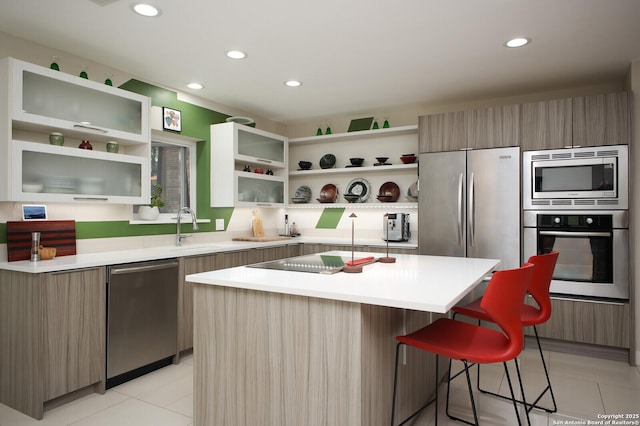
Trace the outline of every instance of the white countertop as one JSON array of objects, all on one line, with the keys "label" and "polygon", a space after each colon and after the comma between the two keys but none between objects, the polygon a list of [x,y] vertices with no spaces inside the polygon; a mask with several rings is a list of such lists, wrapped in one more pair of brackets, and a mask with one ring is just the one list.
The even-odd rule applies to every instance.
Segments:
[{"label": "white countertop", "polygon": [[[254,248],[264,248],[303,243],[340,244],[349,245],[351,241],[335,238],[314,238],[296,237],[288,240],[265,242],[223,241],[210,243],[194,244],[185,243],[180,248],[172,245],[126,250],[120,250],[55,257],[55,259],[32,262],[28,260],[9,262],[0,262],[0,269],[31,273],[39,273],[60,271],[135,262],[165,259],[189,256],[244,250]],[[381,240],[358,240],[357,245],[384,246],[385,242]],[[410,249],[416,248],[416,244],[406,243],[389,243],[389,247]]]},{"label": "white countertop", "polygon": [[[500,260],[417,255],[393,255],[396,259],[395,263],[386,264],[378,262],[364,266],[362,273],[338,273],[329,275],[317,273],[295,272],[254,268],[244,266],[189,275],[185,279],[194,283],[280,293],[424,311],[445,313],[477,285],[481,282],[486,275],[499,265]],[[333,251],[322,254],[339,255],[349,260],[352,252],[340,251]],[[370,256],[380,257],[381,253],[364,253],[360,252],[355,254],[356,258]]]}]

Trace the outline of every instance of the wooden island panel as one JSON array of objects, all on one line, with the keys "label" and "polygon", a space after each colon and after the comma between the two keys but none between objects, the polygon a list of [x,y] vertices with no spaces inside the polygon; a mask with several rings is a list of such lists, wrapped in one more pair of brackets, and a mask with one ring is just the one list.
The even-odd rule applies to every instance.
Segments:
[{"label": "wooden island panel", "polygon": [[[364,425],[387,424],[390,418],[396,336],[404,331],[404,323],[410,329],[424,326],[430,318],[430,313],[324,299],[206,285],[194,284],[194,306],[195,322],[194,343],[195,382],[194,421],[196,425],[242,425],[265,424],[292,425],[330,425],[337,424]],[[433,372],[434,358],[419,351],[407,351],[407,363],[401,366],[399,417],[426,402],[433,385],[432,379],[427,379],[429,371]]]}]

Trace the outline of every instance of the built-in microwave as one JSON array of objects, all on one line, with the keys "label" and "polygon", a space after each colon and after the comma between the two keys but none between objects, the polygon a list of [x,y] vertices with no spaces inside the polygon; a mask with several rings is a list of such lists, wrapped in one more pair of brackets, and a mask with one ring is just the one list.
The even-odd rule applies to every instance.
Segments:
[{"label": "built-in microwave", "polygon": [[523,209],[528,210],[553,209],[628,209],[628,145],[615,145],[584,148],[575,148],[539,151],[524,151],[523,156]]}]

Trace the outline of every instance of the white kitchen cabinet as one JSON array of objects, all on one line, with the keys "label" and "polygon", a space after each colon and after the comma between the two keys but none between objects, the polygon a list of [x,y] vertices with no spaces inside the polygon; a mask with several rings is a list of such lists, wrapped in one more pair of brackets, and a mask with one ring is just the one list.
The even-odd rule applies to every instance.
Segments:
[{"label": "white kitchen cabinet", "polygon": [[[399,127],[290,139],[289,144],[290,151],[289,176],[290,198],[294,194],[297,188],[303,185],[309,186],[313,192],[310,204],[288,204],[290,208],[304,208],[357,207],[404,208],[417,207],[416,201],[406,197],[409,187],[417,182],[417,163],[403,164],[399,157],[405,154],[418,154],[418,127],[413,125]],[[357,178],[363,178],[369,183],[371,194],[364,203],[348,204],[342,195],[347,192],[349,182]],[[387,181],[395,182],[401,191],[397,202],[389,203],[381,203],[376,199],[380,186]],[[338,190],[337,203],[320,203],[316,200],[325,184],[334,184]],[[333,154],[336,158],[336,166],[326,169],[320,168],[319,162],[324,154]],[[365,159],[362,167],[350,167],[350,161],[353,157]],[[308,161],[312,163],[311,170],[299,170],[299,161]],[[377,161],[376,157],[388,157],[387,163],[392,165],[376,166]]]},{"label": "white kitchen cabinet", "polygon": [[139,203],[143,193],[142,178],[149,175],[149,163],[142,157],[94,151],[85,151],[79,149],[14,140],[12,144],[13,170],[11,193],[12,200],[21,201],[36,200],[46,202],[72,202],[76,201],[107,202],[126,204]]},{"label": "white kitchen cabinet", "polygon": [[[4,184],[0,184],[0,201],[76,202],[80,201],[135,204],[148,204],[150,188],[147,184],[150,178],[149,161],[150,151],[149,98],[110,86],[10,58],[0,59],[0,85],[4,88],[0,106],[0,150],[3,154],[0,158]],[[51,132],[63,133],[65,146],[50,145],[48,137]],[[118,153],[106,153],[106,143],[116,141],[120,148]],[[83,140],[88,140],[94,149],[86,150],[77,148]]]},{"label": "white kitchen cabinet", "polygon": [[[287,166],[288,154],[288,138],[233,122],[211,125],[211,207],[283,207],[288,188]],[[254,173],[259,167],[264,173]],[[272,175],[266,174],[268,170],[273,171]],[[244,171],[246,166],[251,171]]]}]

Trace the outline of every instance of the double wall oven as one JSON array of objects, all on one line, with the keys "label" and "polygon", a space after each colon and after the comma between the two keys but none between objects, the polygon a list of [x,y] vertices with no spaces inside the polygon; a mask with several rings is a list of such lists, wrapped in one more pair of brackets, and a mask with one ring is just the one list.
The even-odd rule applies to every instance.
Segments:
[{"label": "double wall oven", "polygon": [[523,256],[526,260],[530,255],[559,251],[559,256],[550,289],[552,294],[603,299],[629,299],[628,152],[627,145],[611,146],[526,152],[523,155]]}]

